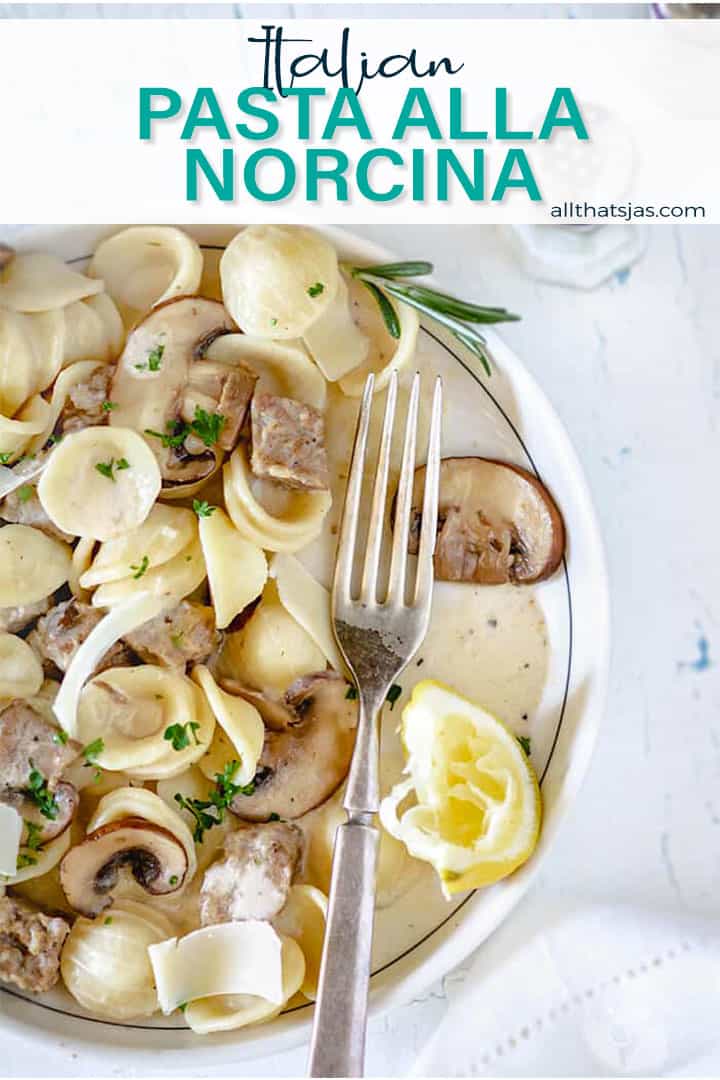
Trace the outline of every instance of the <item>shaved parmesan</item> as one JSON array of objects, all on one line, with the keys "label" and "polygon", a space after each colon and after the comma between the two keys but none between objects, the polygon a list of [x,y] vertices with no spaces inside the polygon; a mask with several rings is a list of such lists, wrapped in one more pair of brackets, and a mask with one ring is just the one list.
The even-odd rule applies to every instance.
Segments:
[{"label": "shaved parmesan", "polygon": [[176,596],[158,596],[142,593],[113,608],[91,632],[76,652],[63,680],[62,685],[53,706],[54,713],[61,727],[73,738],[77,737],[77,709],[82,689],[107,651],[122,637],[174,605],[177,601]]},{"label": "shaved parmesan", "polygon": [[7,877],[14,877],[17,869],[17,862],[20,845],[20,840],[23,828],[23,820],[14,808],[0,802],[0,875]]},{"label": "shaved parmesan", "polygon": [[317,581],[296,558],[289,554],[277,553],[272,559],[269,570],[270,576],[275,579],[281,604],[315,642],[333,668],[340,673],[344,672],[345,666],[332,629],[330,595],[329,591]]},{"label": "shaved parmesan", "polygon": [[282,968],[282,940],[269,923],[251,920],[207,927],[195,931],[180,939],[173,938],[149,947],[148,951],[154,974],[158,997],[163,1012],[166,1016],[179,1006],[196,999],[228,994],[253,994],[279,1006],[283,1001]]}]

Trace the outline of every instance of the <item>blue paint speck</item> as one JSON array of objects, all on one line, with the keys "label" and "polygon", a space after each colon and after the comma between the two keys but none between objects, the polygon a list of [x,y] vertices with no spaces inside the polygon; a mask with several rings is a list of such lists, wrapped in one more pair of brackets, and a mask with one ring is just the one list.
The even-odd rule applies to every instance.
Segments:
[{"label": "blue paint speck", "polygon": [[712,665],[709,652],[709,642],[704,634],[700,634],[697,640],[697,644],[698,654],[696,659],[692,661],[678,663],[678,669],[688,669],[699,673],[708,670]]},{"label": "blue paint speck", "polygon": [[628,267],[616,271],[614,276],[616,281],[621,285],[626,284],[629,278],[632,270]]}]

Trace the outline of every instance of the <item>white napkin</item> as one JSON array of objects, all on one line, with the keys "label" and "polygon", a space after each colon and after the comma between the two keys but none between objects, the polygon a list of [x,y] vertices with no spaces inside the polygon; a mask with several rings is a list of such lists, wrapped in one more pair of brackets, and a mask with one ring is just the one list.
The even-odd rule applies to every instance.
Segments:
[{"label": "white napkin", "polygon": [[479,951],[468,970],[445,981],[449,1008],[412,1069],[415,1076],[618,1076],[679,1074],[720,1046],[720,924],[622,906],[587,906],[558,912],[538,926],[528,898],[518,923],[505,927]]}]

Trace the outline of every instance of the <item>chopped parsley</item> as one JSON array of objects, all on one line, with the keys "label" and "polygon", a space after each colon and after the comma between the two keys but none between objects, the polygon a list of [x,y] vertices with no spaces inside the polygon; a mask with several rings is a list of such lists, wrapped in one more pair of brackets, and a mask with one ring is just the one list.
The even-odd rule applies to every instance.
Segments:
[{"label": "chopped parsley", "polygon": [[196,745],[201,745],[196,733],[200,726],[199,722],[191,721],[182,724],[178,723],[172,725],[167,728],[164,733],[164,739],[171,742],[172,746],[175,751],[180,751],[190,746],[191,735]]},{"label": "chopped parsley", "polygon": [[149,567],[149,558],[147,555],[143,555],[141,562],[138,564],[131,564],[130,569],[134,572],[132,576],[134,580],[138,580],[144,576]]},{"label": "chopped parsley", "polygon": [[126,458],[122,457],[115,461],[114,457],[107,462],[100,462],[95,465],[96,470],[103,476],[115,483],[115,472],[125,470],[131,467]]},{"label": "chopped parsley", "polygon": [[87,765],[94,765],[98,756],[104,751],[105,747],[104,740],[101,738],[97,738],[83,748],[82,753],[85,759]]},{"label": "chopped parsley", "polygon": [[353,685],[350,685],[347,690],[345,697],[346,700],[356,700],[358,696],[357,688]]},{"label": "chopped parsley", "polygon": [[184,631],[180,631],[175,633],[170,636],[171,643],[176,647],[174,648],[181,649],[184,638]]},{"label": "chopped parsley", "polygon": [[238,760],[232,760],[226,764],[222,773],[215,774],[215,786],[209,793],[207,799],[187,798],[178,792],[174,797],[181,809],[185,809],[193,816],[195,823],[193,835],[197,843],[203,842],[205,832],[224,821],[226,812],[236,794],[253,795],[255,788],[254,781],[247,785],[236,785],[232,779],[239,765]]},{"label": "chopped parsley", "polygon": [[530,737],[526,736],[517,736],[517,740],[527,756],[530,756],[531,752],[531,741]]},{"label": "chopped parsley", "polygon": [[210,517],[217,507],[208,503],[207,501],[203,500],[193,499],[192,506],[195,513],[200,517]]},{"label": "chopped parsley", "polygon": [[273,317],[270,321],[270,325],[274,327],[278,325],[278,319]]},{"label": "chopped parsley", "polygon": [[102,411],[108,413],[118,408],[118,404],[109,400],[107,400],[102,403]]},{"label": "chopped parsley", "polygon": [[37,851],[41,846],[43,827],[33,822],[24,819],[24,823],[27,831],[27,839],[24,846],[32,851]]},{"label": "chopped parsley", "polygon": [[193,420],[190,426],[192,432],[208,447],[215,445],[218,441],[226,422],[226,418],[222,414],[214,413],[210,414],[199,406],[196,406]]},{"label": "chopped parsley", "polygon": [[53,741],[58,745],[66,745],[69,737],[67,733],[63,729],[59,729],[53,733]]},{"label": "chopped parsley", "polygon": [[169,880],[169,885],[173,886],[177,885],[179,880],[177,875],[172,875]]},{"label": "chopped parsley", "polygon": [[390,705],[391,712],[392,711],[396,702],[402,693],[402,687],[397,684],[392,684],[387,695],[386,700]]},{"label": "chopped parsley", "polygon": [[191,430],[189,426],[183,422],[178,420],[174,421],[170,420],[166,425],[166,434],[150,429],[145,429],[144,434],[160,439],[163,447],[168,448],[177,448],[182,445]]},{"label": "chopped parsley", "polygon": [[316,282],[307,289],[307,293],[311,298],[315,298],[323,293],[325,288],[324,284],[320,282]]},{"label": "chopped parsley", "polygon": [[16,867],[18,871],[22,870],[24,868],[38,864],[37,863],[37,857],[31,854],[20,852],[17,857]]},{"label": "chopped parsley", "polygon": [[269,821],[272,822],[276,822],[281,820],[280,815],[275,812],[272,812],[269,816]]},{"label": "chopped parsley", "polygon": [[113,920],[112,916],[109,916],[105,918],[104,923],[105,926],[111,926],[113,922]]},{"label": "chopped parsley", "polygon": [[0,452],[0,465],[7,465],[10,461],[13,455],[13,452]]},{"label": "chopped parsley", "polygon": [[30,761],[31,770],[28,780],[27,794],[38,807],[42,815],[50,820],[56,820],[59,812],[59,807],[53,794],[49,789],[46,779],[40,771],[35,768],[31,759]]},{"label": "chopped parsley", "polygon": [[148,369],[152,372],[160,371],[162,358],[165,350],[165,344],[158,344],[148,355],[147,363]]},{"label": "chopped parsley", "polygon": [[52,447],[58,444],[62,441],[63,437],[61,434],[51,434],[47,440],[46,447]]},{"label": "chopped parsley", "polygon": [[26,503],[32,496],[34,488],[29,484],[24,484],[17,490],[18,498],[21,503]]}]

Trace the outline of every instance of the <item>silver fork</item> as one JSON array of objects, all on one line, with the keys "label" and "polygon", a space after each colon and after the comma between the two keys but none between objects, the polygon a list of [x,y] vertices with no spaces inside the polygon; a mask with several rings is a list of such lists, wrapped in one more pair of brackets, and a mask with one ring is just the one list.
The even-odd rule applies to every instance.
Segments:
[{"label": "silver fork", "polygon": [[355,680],[360,701],[357,735],[344,801],[348,821],[338,827],[335,840],[328,915],[310,1053],[309,1075],[313,1077],[351,1077],[363,1075],[375,892],[375,878],[379,833],[372,820],[379,807],[379,714],[391,686],[422,643],[429,625],[433,580],[433,556],[437,524],[442,395],[441,379],[436,380],[428,444],[426,476],[417,570],[408,601],[407,553],[415,464],[420,376],[414,375],[409,401],[400,478],[396,501],[388,585],[385,597],[378,601],[378,579],[387,496],[389,465],[398,387],[394,372],[388,388],[359,596],[353,596],[353,576],[374,381],[373,375],[368,376],[359,413],[339,540],[332,596],[333,623],[337,641]]}]

